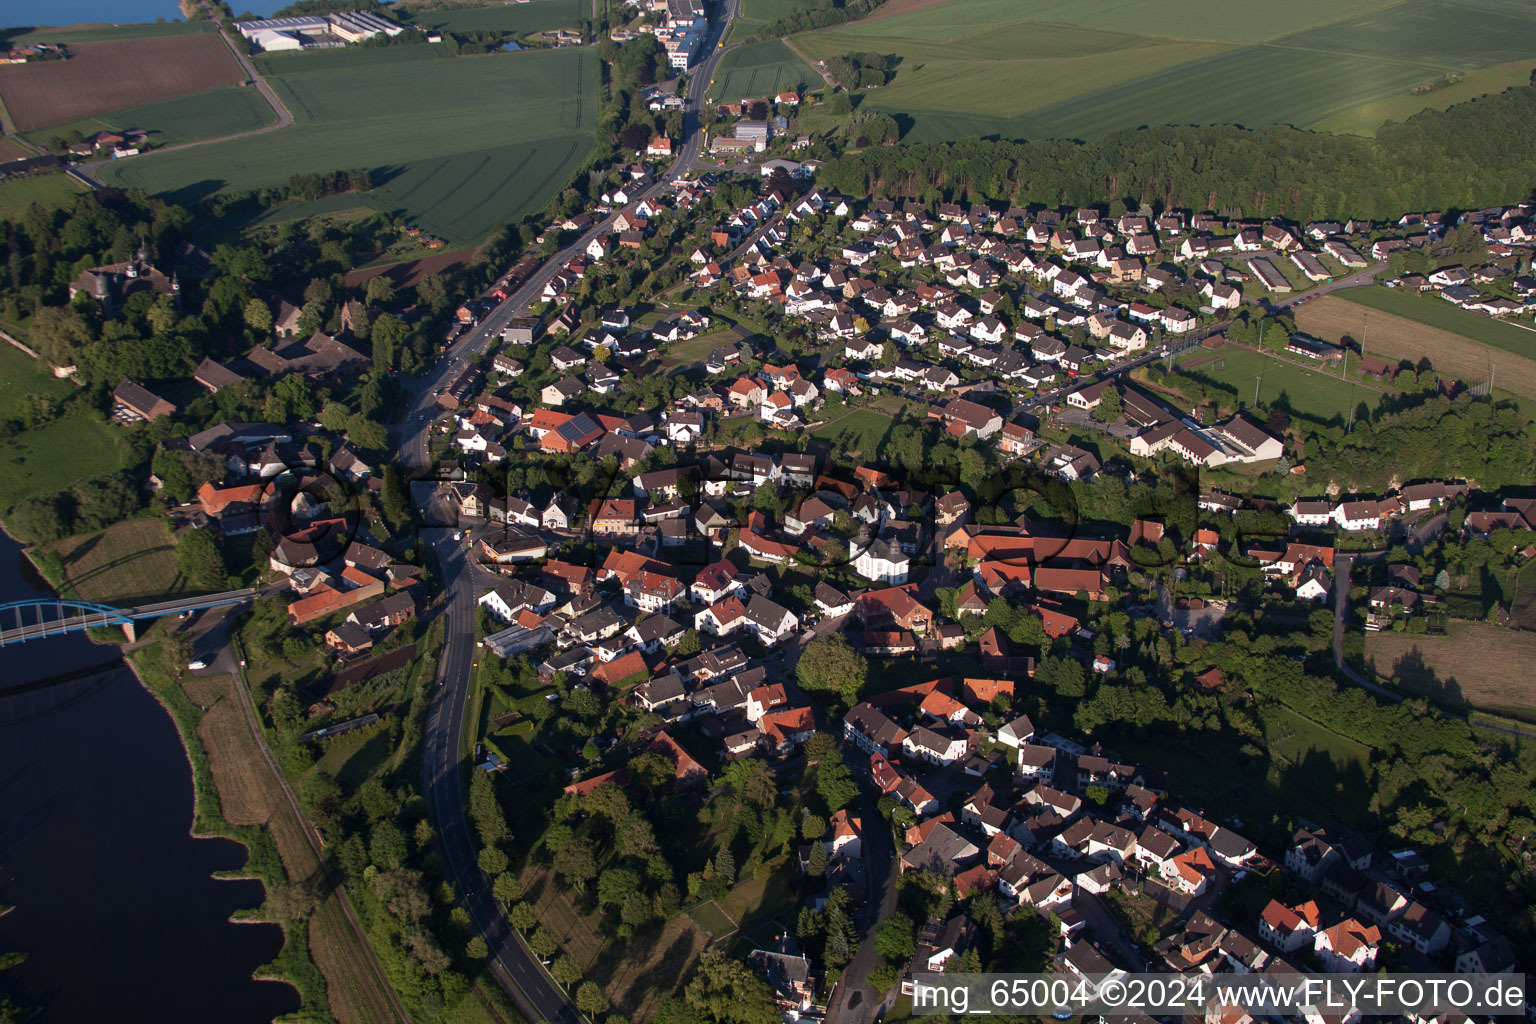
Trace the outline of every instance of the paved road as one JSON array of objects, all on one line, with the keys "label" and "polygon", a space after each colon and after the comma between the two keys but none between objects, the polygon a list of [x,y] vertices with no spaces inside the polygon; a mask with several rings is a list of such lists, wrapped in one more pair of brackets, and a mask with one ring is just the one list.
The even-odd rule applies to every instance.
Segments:
[{"label": "paved road", "polygon": [[[448,870],[489,949],[497,978],[533,1020],[575,1024],[582,1019],[511,927],[501,907],[490,895],[490,883],[478,866],[471,824],[467,818],[461,756],[466,727],[464,720],[476,657],[474,634],[477,570],[468,557],[465,543],[454,540],[452,529],[425,530],[423,538],[433,548],[444,583],[447,634],[439,668],[439,685],[430,707],[425,738],[424,787]],[[609,232],[617,212],[559,250],[474,329],[456,342],[425,377],[403,382],[410,394],[405,419],[397,430],[400,455],[408,475],[421,476],[430,468],[427,427],[436,409],[434,396],[470,361],[486,351],[508,322],[539,300],[545,284],[596,235]],[[685,103],[685,138],[671,168],[645,195],[650,197],[697,168],[701,150],[700,103],[723,51],[719,48],[740,0],[723,0],[719,20],[704,41],[707,56],[692,70],[690,96]]]},{"label": "paved road", "polygon": [[[865,769],[867,758],[855,748],[845,747],[844,754],[859,778],[861,791],[860,814],[863,824],[863,847],[867,896],[861,912],[861,943],[854,957],[847,965],[829,1000],[826,1024],[867,1024],[886,1008],[886,1003],[878,1001],[879,994],[868,983],[869,974],[884,961],[875,948],[874,935],[878,924],[896,912],[898,874],[894,869],[895,851],[887,824],[878,809],[876,790]],[[893,987],[886,1002],[893,1002],[900,988]],[[870,898],[876,891],[880,894],[877,902]]]}]

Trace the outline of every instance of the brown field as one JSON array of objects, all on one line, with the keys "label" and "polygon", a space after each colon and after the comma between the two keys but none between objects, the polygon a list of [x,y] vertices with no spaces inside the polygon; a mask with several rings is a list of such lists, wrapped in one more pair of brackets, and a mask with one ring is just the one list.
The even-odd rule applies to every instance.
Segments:
[{"label": "brown field", "polygon": [[440,252],[417,260],[370,267],[354,270],[345,275],[345,285],[350,288],[359,287],[371,278],[387,274],[397,287],[411,287],[432,274],[449,273],[467,264],[474,252],[473,248],[449,252]]},{"label": "brown field", "polygon": [[676,916],[659,929],[608,942],[599,932],[592,917],[576,906],[548,869],[540,866],[526,868],[520,876],[528,901],[534,906],[541,925],[552,933],[565,951],[581,966],[585,980],[593,980],[603,987],[614,1009],[632,1021],[649,1021],[658,1000],[678,986],[710,940],[686,915]]},{"label": "brown field", "polygon": [[1334,342],[1344,335],[1359,340],[1367,312],[1370,326],[1366,354],[1391,360],[1407,359],[1414,362],[1427,356],[1436,370],[1471,383],[1481,382],[1487,378],[1491,358],[1495,371],[1495,387],[1522,397],[1536,398],[1536,360],[1497,350],[1466,337],[1330,296],[1293,308],[1297,327],[1300,331]]},{"label": "brown field", "polygon": [[1388,681],[1396,679],[1400,688],[1453,706],[1530,714],[1536,711],[1536,683],[1528,668],[1536,659],[1536,632],[1510,629],[1486,623],[1452,620],[1448,635],[1436,636],[1389,632],[1371,633],[1366,636],[1366,655],[1378,677]]},{"label": "brown field", "polygon": [[[241,708],[242,696],[233,677],[227,676],[188,677],[182,685],[190,698],[208,710],[199,723],[198,734],[207,755],[225,819],[235,825],[265,826],[271,833],[290,880],[317,878],[322,865],[305,837],[304,824],[298,819],[264,757]],[[309,954],[325,978],[329,1008],[340,1024],[369,1024],[399,1020],[383,991],[375,954],[354,932],[344,912],[339,894],[331,890],[309,918]]]},{"label": "brown field", "polygon": [[0,138],[0,163],[31,158],[35,153],[9,138]]},{"label": "brown field", "polygon": [[218,35],[198,34],[106,42],[84,42],[71,45],[71,59],[0,67],[0,98],[20,132],[74,121],[125,108],[166,100],[244,81],[245,75],[226,44]]}]

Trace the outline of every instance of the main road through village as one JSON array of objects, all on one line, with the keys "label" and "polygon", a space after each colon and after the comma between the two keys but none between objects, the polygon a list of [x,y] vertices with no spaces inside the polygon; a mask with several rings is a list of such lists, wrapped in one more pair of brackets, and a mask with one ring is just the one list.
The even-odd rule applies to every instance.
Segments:
[{"label": "main road through village", "polygon": [[[491,897],[489,881],[478,866],[475,843],[466,813],[463,756],[465,717],[475,662],[476,572],[462,545],[453,539],[453,529],[424,530],[422,537],[436,555],[446,595],[447,635],[439,666],[439,684],[430,707],[425,739],[424,786],[450,874],[491,953],[492,966],[502,984],[532,1020],[576,1024],[582,1019],[508,922],[502,907]],[[472,360],[486,351],[513,317],[524,313],[539,299],[544,285],[597,235],[611,232],[616,212],[553,255],[473,331],[461,338],[426,376],[404,382],[412,397],[397,433],[405,474],[422,479],[431,467],[427,436],[437,393]],[[699,109],[724,49],[720,47],[741,0],[723,0],[714,24],[704,40],[705,56],[692,70],[690,92],[685,105],[685,137],[671,170],[647,193],[652,195],[700,167],[703,138]]]}]

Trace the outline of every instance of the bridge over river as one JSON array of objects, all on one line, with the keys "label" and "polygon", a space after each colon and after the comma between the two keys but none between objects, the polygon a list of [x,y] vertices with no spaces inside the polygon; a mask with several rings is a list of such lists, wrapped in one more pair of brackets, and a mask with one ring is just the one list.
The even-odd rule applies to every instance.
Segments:
[{"label": "bridge over river", "polygon": [[253,587],[239,590],[182,598],[125,608],[67,598],[46,598],[0,603],[0,647],[12,644],[50,637],[94,627],[119,626],[130,642],[136,639],[135,622],[240,603],[252,599],[260,592]]}]

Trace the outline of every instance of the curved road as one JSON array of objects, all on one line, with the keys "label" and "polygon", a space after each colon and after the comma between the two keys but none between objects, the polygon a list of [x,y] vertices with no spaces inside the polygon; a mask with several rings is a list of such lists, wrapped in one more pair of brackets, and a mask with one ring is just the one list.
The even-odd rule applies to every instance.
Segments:
[{"label": "curved road", "polygon": [[[423,783],[448,869],[492,955],[492,970],[530,1019],[561,1024],[578,1024],[582,1019],[511,927],[502,908],[490,894],[490,883],[478,866],[474,835],[466,812],[462,749],[465,739],[465,720],[476,656],[475,640],[476,572],[462,544],[454,541],[452,528],[426,529],[422,535],[437,557],[444,586],[447,633],[439,667],[439,684],[429,709],[423,763]],[[405,419],[398,429],[400,459],[408,476],[421,479],[430,468],[427,427],[436,409],[435,396],[470,361],[486,351],[511,319],[539,301],[544,285],[597,235],[611,231],[617,211],[554,254],[475,329],[462,337],[425,377],[402,382],[410,393]],[[705,38],[706,56],[692,71],[690,95],[685,104],[685,138],[672,167],[645,195],[651,197],[698,167],[702,148],[700,103],[724,50],[720,45],[738,8],[739,0],[722,0],[718,19]]]}]

